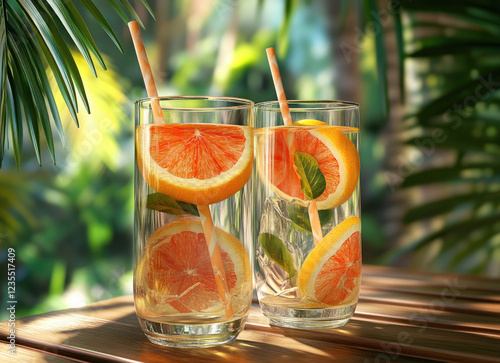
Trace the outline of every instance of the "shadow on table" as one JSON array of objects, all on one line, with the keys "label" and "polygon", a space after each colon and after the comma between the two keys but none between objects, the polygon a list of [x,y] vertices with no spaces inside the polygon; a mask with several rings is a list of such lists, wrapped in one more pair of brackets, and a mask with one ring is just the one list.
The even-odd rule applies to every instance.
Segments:
[{"label": "shadow on table", "polygon": [[61,350],[60,354],[75,358],[96,361],[104,359],[124,359],[148,362],[163,362],[167,361],[182,362],[249,362],[270,361],[305,362],[309,363],[323,360],[330,361],[335,357],[331,344],[328,350],[325,343],[319,342],[319,347],[296,341],[291,341],[278,335],[248,330],[244,330],[235,342],[220,347],[199,349],[183,349],[163,347],[151,343],[145,336],[141,329],[134,313],[129,313],[114,321],[97,326],[93,326],[77,329],[70,329],[62,331],[67,337],[58,344]]}]

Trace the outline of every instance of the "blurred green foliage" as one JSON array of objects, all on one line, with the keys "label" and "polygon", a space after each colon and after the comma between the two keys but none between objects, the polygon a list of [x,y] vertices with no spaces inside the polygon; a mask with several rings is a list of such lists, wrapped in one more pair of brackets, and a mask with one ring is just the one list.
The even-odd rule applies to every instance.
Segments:
[{"label": "blurred green foliage", "polygon": [[[82,122],[80,129],[75,128],[70,114],[60,113],[66,133],[67,150],[58,145],[56,151],[58,166],[38,168],[37,161],[26,154],[27,166],[20,171],[0,171],[0,199],[3,205],[0,221],[2,240],[2,261],[5,261],[5,247],[13,247],[16,251],[16,294],[19,302],[17,311],[20,316],[85,304],[89,302],[131,292],[132,249],[131,245],[133,202],[133,153],[131,105],[125,92],[130,89],[126,81],[111,68],[97,79],[82,65],[84,61],[81,56],[75,55],[87,88],[89,102],[93,111],[91,115],[83,114],[79,116]],[[56,101],[60,106],[64,101],[56,95]]]},{"label": "blurred green foliage", "polygon": [[[45,165],[39,169],[37,159],[28,153],[23,154],[23,169],[18,172],[7,171],[16,167],[10,160],[6,161],[0,174],[0,184],[7,195],[14,191],[13,186],[27,190],[7,204],[5,215],[13,217],[17,224],[0,218],[2,239],[2,261],[5,261],[4,246],[16,247],[17,285],[19,297],[18,317],[78,305],[131,292],[133,191],[133,131],[132,100],[146,96],[132,44],[124,27],[123,54],[112,47],[112,42],[105,38],[96,39],[98,48],[109,50],[103,56],[110,71],[99,71],[96,80],[81,56],[74,55],[86,87],[91,114],[79,113],[80,129],[75,128],[70,113],[61,111],[61,118],[66,136],[66,149],[59,143],[55,143],[56,166]],[[270,46],[276,46],[286,92],[289,99],[337,98],[336,84],[343,81],[332,56],[336,33],[329,26],[329,14],[324,11],[324,4],[305,1],[247,1],[215,0],[211,1],[171,1],[167,7],[159,1],[149,1],[154,9],[162,9],[169,14],[164,20],[155,13],[160,24],[143,19],[147,30],[143,33],[160,94],[220,94],[252,99],[257,102],[276,98],[264,49]],[[384,249],[380,229],[370,211],[365,209],[367,251]],[[381,115],[380,103],[371,97],[371,106],[363,112],[364,120],[380,130],[382,118],[375,121],[367,115]],[[376,147],[377,137],[371,130],[363,141],[362,158],[381,158],[370,150]],[[113,27],[120,27],[119,21],[103,8],[103,13]],[[157,40],[167,28],[167,41],[163,43]],[[56,91],[56,100],[60,108],[64,101]],[[376,77],[366,85],[376,87]],[[7,176],[16,179],[7,186]],[[161,54],[169,55],[163,64]],[[365,176],[379,171],[372,169]],[[371,186],[375,192],[381,186]],[[42,159],[48,156],[42,151]]]},{"label": "blurred green foliage", "polygon": [[462,0],[457,3],[401,0],[408,23],[407,27],[412,30],[411,37],[406,37],[405,55],[414,69],[413,77],[421,85],[408,94],[411,108],[403,122],[406,129],[404,139],[412,154],[406,157],[404,166],[412,172],[407,175],[399,170],[400,187],[422,197],[409,207],[401,220],[410,227],[416,226],[417,233],[401,247],[391,253],[391,262],[407,260],[415,266],[435,271],[452,271],[496,275],[500,274],[500,213],[499,194],[500,166],[498,159],[500,152],[500,43],[497,38],[500,31],[500,3],[484,0],[472,1]]},{"label": "blurred green foliage", "polygon": [[[90,109],[81,75],[70,48],[72,46],[76,47],[94,75],[97,75],[94,63],[94,59],[106,70],[106,66],[86,23],[82,17],[82,13],[90,16],[109,37],[120,50],[122,49],[119,40],[100,10],[100,6],[92,0],[80,1],[77,5],[73,1],[1,0],[0,8],[0,168],[9,137],[17,166],[20,169],[23,141],[28,134],[35,154],[41,166],[42,143],[49,152],[55,162],[55,153],[52,127],[56,129],[63,142],[63,132],[59,114],[61,106],[57,107],[54,101],[54,89],[59,92],[74,121],[78,125],[77,113],[80,106],[90,113]],[[120,1],[123,8],[114,1],[108,0],[108,9],[114,12],[126,23],[133,19],[143,24],[128,0]],[[142,4],[153,14],[146,1],[141,0]],[[48,77],[53,77],[55,82],[49,84]]]},{"label": "blurred green foliage", "polygon": [[[66,137],[66,148],[55,141],[56,166],[46,164],[41,169],[35,156],[24,150],[22,170],[18,172],[12,158],[7,158],[0,172],[0,261],[6,262],[6,247],[16,248],[18,317],[83,304],[113,296],[131,293],[134,143],[133,138],[133,100],[146,96],[135,54],[127,29],[113,14],[112,9],[103,8],[104,15],[114,29],[122,26],[123,54],[114,48],[112,41],[103,37],[96,38],[98,49],[106,49],[105,59],[110,71],[99,71],[96,80],[80,56],[75,56],[87,90],[92,114],[79,113],[80,129],[76,128],[69,113],[61,110],[61,118]],[[276,46],[286,94],[289,99],[336,99],[339,95],[339,86],[354,81],[339,68],[340,60],[335,57],[341,35],[339,31],[343,19],[343,31],[368,25],[377,3],[373,1],[344,2],[336,18],[329,1],[214,0],[164,1],[149,1],[158,21],[153,23],[139,5],[136,10],[143,18],[146,29],[143,33],[160,94],[169,95],[210,94],[249,98],[256,102],[276,99],[264,48]],[[381,211],[393,193],[384,176],[384,169],[388,158],[384,136],[388,126],[387,91],[384,39],[383,34],[361,37],[359,61],[360,84],[355,84],[361,105],[362,122],[361,161],[363,244],[363,263],[379,263],[381,255],[392,247],[386,229],[380,222]],[[455,200],[441,203],[437,208],[422,206],[421,215],[431,216],[463,206]],[[494,110],[492,115],[481,114],[481,119],[493,128],[476,129],[479,125],[461,130],[485,136],[497,127]],[[475,205],[473,196],[462,201],[474,205],[478,215],[495,216],[496,204]],[[405,183],[432,178],[443,181],[453,177],[452,172],[438,176],[439,169],[434,176],[424,176],[425,171],[413,174]],[[498,244],[488,236],[476,235],[480,241],[469,246],[487,245],[494,249]],[[454,76],[470,69],[468,64],[457,62]],[[407,222],[418,217],[419,209],[406,215]],[[464,256],[472,249],[463,244],[459,253]],[[437,87],[432,86],[422,92],[433,95]],[[398,58],[402,60],[401,41],[398,37]],[[447,81],[438,77],[440,89],[444,89]],[[496,223],[484,229],[496,234]],[[358,10],[354,21],[348,15],[351,10]],[[65,101],[56,92],[58,106]],[[488,176],[480,175],[482,184]],[[45,151],[41,159],[50,157]],[[90,16],[84,20],[92,25]],[[422,122],[428,120],[423,113]]]}]

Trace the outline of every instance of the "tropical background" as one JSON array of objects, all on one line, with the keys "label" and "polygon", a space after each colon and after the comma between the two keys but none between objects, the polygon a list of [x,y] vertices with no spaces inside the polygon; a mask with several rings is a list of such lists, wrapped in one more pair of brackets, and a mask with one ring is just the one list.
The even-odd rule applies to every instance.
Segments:
[{"label": "tropical background", "polygon": [[84,304],[132,292],[133,172],[133,101],[146,95],[126,21],[139,18],[144,24],[143,34],[159,93],[167,95],[227,95],[260,101],[276,99],[264,48],[275,46],[288,99],[341,99],[359,102],[362,110],[361,168],[363,243],[363,263],[396,266],[433,272],[442,271],[500,276],[500,69],[500,4],[487,0],[428,1],[230,0],[208,0],[90,1],[0,0],[0,74],[1,88],[0,117],[0,260],[6,273],[8,247],[16,249],[16,293],[18,297],[18,317]]}]

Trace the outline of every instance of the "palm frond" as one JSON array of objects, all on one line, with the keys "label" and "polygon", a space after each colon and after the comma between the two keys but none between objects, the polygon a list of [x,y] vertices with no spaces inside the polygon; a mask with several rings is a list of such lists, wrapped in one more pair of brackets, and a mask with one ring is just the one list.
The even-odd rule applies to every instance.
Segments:
[{"label": "palm frond", "polygon": [[[404,143],[437,160],[441,154],[446,156],[439,165],[426,163],[402,181],[401,188],[417,188],[424,193],[430,186],[439,188],[441,196],[408,209],[401,220],[406,224],[424,222],[435,227],[391,255],[394,259],[413,252],[426,253],[432,249],[437,252],[431,267],[437,269],[451,269],[462,272],[476,272],[486,270],[495,245],[493,241],[500,232],[500,190],[498,186],[500,179],[500,150],[498,139],[500,132],[500,118],[498,114],[498,102],[500,79],[500,43],[497,38],[500,33],[499,4],[484,0],[459,0],[453,4],[445,2],[401,0],[401,6],[416,20],[410,26],[418,30],[412,45],[414,50],[405,56],[430,67],[439,81],[434,88],[437,94],[429,101],[416,106],[416,110],[407,116],[407,126],[412,135]],[[431,19],[431,14],[439,14],[442,24],[422,21],[418,16],[425,12],[425,19]],[[440,73],[440,59],[446,60],[447,68],[444,73]],[[432,136],[437,130],[439,137]],[[456,23],[453,19],[462,20]]]},{"label": "palm frond", "polygon": [[470,163],[454,166],[436,167],[422,170],[414,173],[405,178],[401,185],[402,188],[407,188],[427,185],[439,183],[496,183],[500,182],[500,164],[497,162],[483,162],[479,163]]},{"label": "palm frond", "polygon": [[400,91],[401,101],[404,105],[405,101],[405,46],[403,30],[403,26],[401,13],[397,7],[396,3],[392,2],[392,8],[394,20],[394,30],[396,38],[397,49],[398,53],[398,60],[399,82],[399,87]]},{"label": "palm frond", "polygon": [[[71,46],[76,47],[83,57],[92,73],[96,76],[94,58],[106,70],[106,65],[82,16],[71,1],[55,0],[0,0],[0,141],[0,168],[3,160],[9,135],[17,167],[21,168],[21,149],[24,126],[28,131],[36,157],[41,165],[41,132],[45,138],[51,156],[55,163],[54,141],[52,134],[52,125],[56,129],[64,145],[63,129],[51,86],[49,82],[49,75],[53,76],[66,105],[74,121],[78,125],[78,97],[89,114],[90,108],[84,84],[78,67],[71,52]],[[119,40],[93,0],[80,0],[81,4],[96,20],[118,48],[122,50]],[[139,17],[128,0],[107,0],[109,5],[126,22],[133,19],[140,21]],[[141,1],[152,15],[151,9],[145,0]],[[66,36],[73,41],[71,45],[65,40]]]},{"label": "palm frond", "polygon": [[429,234],[422,238],[408,245],[403,247],[396,252],[392,257],[395,259],[409,252],[415,251],[427,246],[438,239],[447,237],[454,241],[458,246],[457,239],[460,240],[474,232],[480,231],[486,227],[495,226],[495,233],[500,232],[500,213],[496,213],[485,216],[480,216],[473,218],[469,218],[453,222],[438,230]]},{"label": "palm frond", "polygon": [[[386,54],[387,54],[384,41],[384,33],[383,28],[379,23],[380,30],[375,33],[376,61],[377,73],[379,88],[380,99],[383,106],[382,110],[387,116],[389,109],[388,87],[387,78],[387,63]],[[375,0],[366,0],[366,8],[365,12],[369,22],[374,23],[378,20],[374,19],[374,14],[379,14],[379,10]]]},{"label": "palm frond", "polygon": [[474,192],[472,193],[456,195],[424,204],[407,211],[403,217],[403,222],[408,223],[429,219],[443,214],[452,212],[461,207],[472,205],[476,206],[492,202],[500,202],[500,192]]},{"label": "palm frond", "polygon": [[[104,58],[110,68],[96,79],[89,68],[81,67],[81,75],[89,92],[89,103],[94,110],[91,115],[85,114],[80,115],[81,123],[80,129],[76,127],[67,113],[61,115],[61,120],[65,130],[70,146],[66,151],[64,158],[58,162],[61,172],[76,173],[78,169],[76,165],[85,165],[85,169],[91,172],[96,172],[105,166],[113,171],[117,171],[119,160],[119,142],[120,136],[129,125],[129,120],[125,111],[128,100],[125,93],[126,83],[119,73],[114,70],[113,65],[108,59]],[[85,65],[85,60],[83,56],[75,52],[74,57],[78,66]],[[61,108],[64,104],[63,98],[58,94],[55,98],[55,103]],[[55,80],[51,77],[50,84],[55,88]],[[92,148],[88,148],[89,140],[92,144]],[[107,87],[102,87],[103,82]]]},{"label": "palm frond", "polygon": [[0,15],[0,87],[0,156],[0,167],[3,157],[5,146],[5,137],[7,125],[6,119],[7,103],[7,98],[8,96],[6,84],[7,86],[7,38],[6,23],[7,15],[5,5],[5,0],[1,0],[2,7]]}]

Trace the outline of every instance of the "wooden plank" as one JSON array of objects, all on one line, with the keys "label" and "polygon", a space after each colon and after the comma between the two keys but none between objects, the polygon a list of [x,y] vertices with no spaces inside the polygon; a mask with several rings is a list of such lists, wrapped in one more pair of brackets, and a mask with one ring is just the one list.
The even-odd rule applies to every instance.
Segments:
[{"label": "wooden plank", "polygon": [[414,295],[434,297],[442,297],[459,301],[464,300],[471,300],[477,302],[490,302],[498,306],[500,302],[500,291],[498,295],[494,295],[490,292],[482,291],[465,291],[450,287],[435,286],[422,284],[422,285],[407,286],[391,284],[384,285],[382,284],[372,284],[368,281],[362,282],[361,290],[364,292],[375,291],[400,293],[410,295]]},{"label": "wooden plank", "polygon": [[488,362],[500,362],[500,339],[471,334],[432,328],[427,325],[417,326],[406,326],[373,320],[365,321],[354,317],[348,324],[341,328],[309,331],[271,327],[267,324],[267,319],[258,312],[251,310],[249,322],[246,329],[265,331],[273,330],[288,337],[300,337],[307,340],[334,342],[349,346],[353,346],[365,349],[378,350],[379,354],[375,357],[375,361],[390,361],[408,356],[441,361],[456,362],[469,362],[473,361]]},{"label": "wooden plank", "polygon": [[[406,325],[356,317],[343,328],[332,330],[306,331],[271,327],[257,306],[252,306],[247,326],[235,343],[218,348],[206,349],[183,350],[159,347],[148,342],[139,326],[133,310],[132,296],[108,300],[82,308],[50,313],[18,320],[18,342],[40,349],[48,348],[60,354],[75,357],[75,352],[94,361],[159,361],[168,358],[175,362],[198,360],[208,361],[231,360],[257,361],[267,359],[280,362],[292,358],[297,362],[330,361],[334,358],[340,361],[392,361],[396,358],[400,361],[418,361],[418,358],[460,362],[474,360],[485,362],[500,361],[499,339],[479,335],[432,328],[428,325]],[[5,324],[1,324],[1,329],[5,330]]]},{"label": "wooden plank", "polygon": [[[273,330],[269,326],[267,331],[247,329],[241,333],[236,342],[225,346],[207,349],[192,349],[186,350],[160,347],[149,342],[140,328],[134,313],[131,297],[110,300],[80,309],[73,309],[30,317],[17,320],[17,343],[40,349],[48,349],[58,354],[98,362],[144,361],[151,362],[162,362],[167,359],[172,362],[213,361],[259,361],[264,360],[282,362],[292,360],[296,362],[326,361],[357,362],[375,358],[379,352],[368,349],[362,349],[333,342],[303,339],[299,337],[289,338]],[[410,362],[420,362],[420,359],[402,356]],[[254,307],[252,311],[264,319],[258,308]],[[0,330],[5,330],[5,324],[1,323]]]},{"label": "wooden plank", "polygon": [[[355,318],[380,322],[386,321],[392,324],[409,325],[417,325],[419,328],[425,324],[429,327],[438,328],[445,328],[457,331],[497,336],[500,335],[500,318],[476,314],[469,314],[450,312],[445,310],[441,311],[439,306],[433,306],[433,304],[418,303],[418,305],[409,307],[398,305],[386,305],[384,298],[381,302],[373,303],[360,301],[356,310]],[[124,314],[116,307],[127,310],[127,307],[133,307],[133,300],[131,296],[126,296],[113,299],[114,302],[112,312],[108,312],[107,301],[95,303],[86,307],[84,311],[79,310],[81,314],[98,318],[114,319],[112,314]],[[259,319],[260,324],[265,324],[268,320],[261,314],[257,302],[250,310],[254,312],[251,319]],[[128,323],[134,325],[136,317],[130,315]]]},{"label": "wooden plank", "polygon": [[[120,362],[124,361],[163,362],[167,359],[171,362],[214,362],[257,361],[264,360],[280,362],[308,362],[315,360],[350,362],[357,362],[374,357],[378,353],[346,346],[333,342],[303,340],[299,337],[292,339],[270,332],[246,330],[241,333],[236,342],[221,347],[206,349],[191,349],[187,350],[162,347],[149,342],[142,332],[134,315],[135,325],[131,325],[121,322],[116,322],[101,320],[72,313],[38,319],[30,324],[22,324],[20,328],[21,335],[17,340],[24,344],[42,349],[49,349],[61,355],[74,356],[77,352],[81,359],[97,362]],[[71,321],[69,329],[59,330],[67,321]],[[422,360],[408,358],[409,362],[418,362]]]},{"label": "wooden plank", "polygon": [[435,273],[423,271],[412,271],[407,269],[403,269],[391,267],[370,265],[363,265],[363,275],[362,280],[373,282],[379,284],[385,281],[391,284],[406,286],[412,286],[415,284],[425,284],[429,286],[438,286],[445,287],[450,285],[461,286],[463,290],[472,291],[479,291],[492,292],[498,297],[500,294],[500,279],[480,276],[454,274],[448,273]]},{"label": "wooden plank", "polygon": [[[360,302],[353,320],[368,321],[379,324],[381,323],[388,323],[392,325],[397,325],[416,326],[419,331],[429,328],[444,330],[449,330],[486,335],[490,335],[497,338],[499,334],[498,328],[500,323],[499,319],[494,317],[475,314],[459,314],[440,309],[441,307],[424,298],[422,302],[418,302],[416,306],[409,307],[404,307],[386,304],[387,298],[377,304]],[[252,307],[249,322],[261,325],[268,325],[268,320],[261,313],[257,305]],[[122,297],[120,301],[125,307],[127,300],[131,307],[133,304],[132,297]],[[99,308],[96,317],[101,317]],[[102,303],[94,305],[100,307]]]},{"label": "wooden plank", "polygon": [[395,305],[389,307],[385,304],[381,303],[372,303],[360,302],[354,315],[354,319],[369,321],[402,325],[415,326],[426,326],[431,328],[464,332],[496,337],[500,337],[500,318],[480,315],[459,313],[429,309],[428,308],[399,306]]},{"label": "wooden plank", "polygon": [[72,359],[54,354],[50,352],[37,350],[18,345],[16,345],[15,355],[8,353],[7,346],[6,342],[0,342],[0,362],[16,362],[29,363],[31,362],[36,363],[43,362],[66,363],[84,362],[86,361]]},{"label": "wooden plank", "polygon": [[[51,361],[61,355],[69,359],[101,362],[164,361],[168,359],[175,362],[240,360],[245,361],[269,360],[278,362],[292,359],[297,362],[326,361],[420,361],[424,359],[461,362],[470,361],[492,362],[500,359],[500,280],[476,277],[414,272],[391,268],[374,266],[364,266],[360,300],[354,318],[343,328],[332,330],[308,331],[271,327],[256,305],[252,307],[246,328],[234,343],[219,348],[186,350],[166,348],[149,343],[142,332],[135,317],[132,297],[128,296],[104,301],[81,308],[58,311],[17,320],[16,325],[18,333],[16,341],[21,353],[27,357],[38,354],[39,360],[48,354]],[[0,331],[7,332],[6,323],[0,323]]]},{"label": "wooden plank", "polygon": [[470,300],[462,301],[458,299],[448,302],[444,301],[437,297],[433,297],[418,295],[411,295],[403,293],[372,291],[362,291],[359,299],[360,303],[374,303],[387,305],[389,309],[391,305],[413,307],[417,309],[424,307],[430,310],[434,310],[454,312],[468,314],[473,314],[498,318],[500,317],[499,304],[490,302],[475,302]]},{"label": "wooden plank", "polygon": [[[452,297],[461,300],[470,300],[496,303],[500,302],[500,280],[472,278],[456,275],[452,277],[417,275],[409,275],[405,272],[402,276],[396,274],[390,275],[369,273],[374,268],[370,266],[367,273],[365,270],[362,279],[362,291],[368,291],[373,290],[431,296],[439,296]],[[480,283],[487,281],[487,286]]]}]

